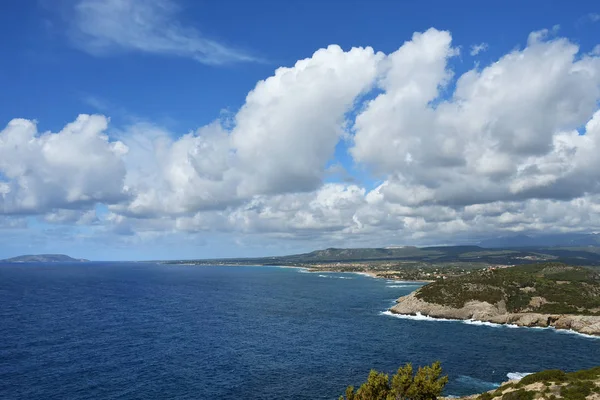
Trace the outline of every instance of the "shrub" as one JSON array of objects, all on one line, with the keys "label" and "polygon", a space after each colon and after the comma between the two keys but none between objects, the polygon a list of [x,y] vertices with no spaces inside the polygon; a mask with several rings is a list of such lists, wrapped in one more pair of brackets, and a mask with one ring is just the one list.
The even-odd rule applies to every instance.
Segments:
[{"label": "shrub", "polygon": [[592,390],[595,389],[595,384],[588,381],[573,383],[562,387],[560,391],[561,396],[566,399],[573,400],[585,400],[587,396],[591,394]]},{"label": "shrub", "polygon": [[515,391],[509,392],[507,393],[502,396],[502,400],[533,400],[534,396],[535,396],[535,392],[531,391],[527,391],[523,389],[520,389]]},{"label": "shrub", "polygon": [[490,393],[486,392],[482,394],[478,397],[478,400],[492,400],[493,398],[493,397]]},{"label": "shrub", "polygon": [[591,380],[595,379],[600,378],[600,365],[599,367],[595,367],[590,369],[573,372],[567,374],[567,378],[572,381],[573,380]]},{"label": "shrub", "polygon": [[[448,380],[448,376],[442,376],[442,371],[440,362],[434,362],[431,366],[419,367],[416,373],[413,373],[413,368],[410,363],[398,369],[397,373],[392,377],[391,384],[387,374],[373,370],[370,373],[366,382],[361,385],[355,393],[353,386],[347,387],[345,395],[347,400],[434,400],[441,395],[442,391]],[[344,396],[340,396],[340,400],[344,400]]]},{"label": "shrub", "polygon": [[519,385],[520,386],[528,385],[532,383],[539,382],[547,381],[552,382],[562,382],[566,381],[567,377],[566,373],[560,370],[546,370],[540,372],[525,376],[520,380]]}]

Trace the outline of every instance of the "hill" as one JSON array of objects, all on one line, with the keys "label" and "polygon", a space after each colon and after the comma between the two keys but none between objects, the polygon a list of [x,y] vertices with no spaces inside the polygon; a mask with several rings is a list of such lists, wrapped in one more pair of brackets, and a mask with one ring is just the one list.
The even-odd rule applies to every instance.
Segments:
[{"label": "hill", "polygon": [[58,254],[42,254],[38,255],[24,255],[6,259],[0,260],[0,262],[9,263],[41,262],[87,262],[90,260],[82,259],[77,259],[70,257],[66,255]]},{"label": "hill", "polygon": [[479,242],[479,246],[486,248],[516,248],[539,247],[577,247],[600,246],[600,234],[565,233],[561,234],[531,235],[517,235],[492,238]]},{"label": "hill", "polygon": [[193,260],[181,260],[167,261],[167,263],[176,263],[207,265],[293,265],[291,266],[345,262],[407,261],[415,262],[438,263],[461,262],[512,265],[530,263],[534,261],[559,261],[574,265],[600,265],[600,247],[563,247],[518,249],[514,248],[484,248],[477,246],[447,246],[421,247],[405,246],[403,247],[373,248],[330,248],[307,253],[283,256],[252,258],[207,259]]},{"label": "hill", "polygon": [[591,269],[555,263],[543,263],[507,268],[494,268],[473,271],[463,275],[434,282],[424,286],[411,294],[398,299],[396,304],[390,311],[400,314],[423,314],[438,318],[467,319],[497,323],[560,328],[577,330],[583,333],[600,335],[600,275]]},{"label": "hill", "polygon": [[461,399],[494,400],[523,400],[546,399],[590,400],[600,398],[600,366],[586,370],[566,373],[560,370],[547,370],[528,375],[520,380],[514,380],[506,382],[496,389],[482,394],[463,397]]},{"label": "hill", "polygon": [[495,304],[501,301],[505,302],[507,311],[512,312],[531,312],[585,314],[600,314],[600,274],[586,268],[553,263],[526,265],[511,268],[479,270],[451,279],[435,282],[422,288],[416,297],[432,303],[461,307],[467,302],[474,300]]}]

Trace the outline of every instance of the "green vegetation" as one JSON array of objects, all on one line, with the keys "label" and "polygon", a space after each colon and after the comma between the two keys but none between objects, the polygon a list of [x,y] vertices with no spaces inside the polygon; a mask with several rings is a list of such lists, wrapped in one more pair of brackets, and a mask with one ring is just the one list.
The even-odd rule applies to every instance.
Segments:
[{"label": "green vegetation", "polygon": [[579,314],[600,315],[600,274],[591,269],[566,265],[558,263],[542,263],[512,267],[481,270],[429,284],[419,290],[417,297],[431,303],[447,305],[460,309],[465,303],[472,300],[483,301],[494,304],[504,301],[508,312],[532,312],[566,314]]},{"label": "green vegetation", "polygon": [[567,375],[564,371],[558,370],[546,370],[540,372],[525,376],[519,381],[518,385],[521,386],[527,385],[538,382],[556,383],[563,382],[567,380]]},{"label": "green vegetation", "polygon": [[523,389],[518,389],[518,390],[505,393],[506,394],[502,395],[502,400],[533,400],[533,397],[534,399],[536,393],[533,391],[527,391]]},{"label": "green vegetation", "polygon": [[[600,395],[600,366],[590,369],[567,373],[560,370],[546,370],[526,376],[518,382],[506,383],[492,392],[487,392],[468,398],[480,400],[531,400],[535,399],[554,400],[562,399],[571,400],[583,400]],[[410,363],[399,369],[390,381],[388,374],[371,370],[367,380],[355,391],[354,387],[350,386],[346,389],[345,396],[340,396],[340,400],[435,400],[440,395],[448,381],[447,376],[442,376],[442,370],[439,362],[435,362],[430,366],[419,368],[415,374]]]},{"label": "green vegetation", "polygon": [[580,381],[562,387],[560,391],[561,396],[568,399],[577,400],[585,400],[594,390],[594,393],[597,389],[596,385],[592,382],[588,381]]},{"label": "green vegetation", "polygon": [[[448,380],[448,376],[442,376],[442,371],[440,362],[435,362],[431,366],[419,367],[415,374],[410,363],[398,369],[397,373],[393,375],[391,383],[387,374],[373,370],[370,373],[366,382],[361,385],[356,392],[351,385],[346,389],[345,400],[434,400],[441,395],[442,391]],[[340,400],[344,400],[344,396],[340,396]]]},{"label": "green vegetation", "polygon": [[[484,393],[477,398],[480,400],[491,400],[495,399],[510,400],[529,400],[536,398],[552,400],[562,398],[569,400],[584,400],[593,393],[600,394],[600,367],[595,367],[590,369],[567,373],[560,370],[547,370],[539,372],[526,376],[516,384],[510,383],[501,386],[493,392]],[[536,391],[531,389],[529,385],[542,384],[544,388]]]}]

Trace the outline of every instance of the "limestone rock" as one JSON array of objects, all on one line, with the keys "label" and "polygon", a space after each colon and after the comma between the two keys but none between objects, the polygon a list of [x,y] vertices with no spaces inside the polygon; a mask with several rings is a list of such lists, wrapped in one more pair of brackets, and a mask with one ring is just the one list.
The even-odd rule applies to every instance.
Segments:
[{"label": "limestone rock", "polygon": [[507,313],[506,305],[501,302],[495,305],[486,302],[476,301],[469,301],[461,308],[454,308],[449,306],[430,303],[416,297],[418,291],[397,299],[395,305],[389,310],[393,313],[411,315],[421,314],[435,318],[466,320],[473,320],[503,324],[512,324],[527,327],[553,327],[557,329],[568,329],[591,335],[600,335],[600,316],[568,315],[545,314],[528,312],[524,313]]}]

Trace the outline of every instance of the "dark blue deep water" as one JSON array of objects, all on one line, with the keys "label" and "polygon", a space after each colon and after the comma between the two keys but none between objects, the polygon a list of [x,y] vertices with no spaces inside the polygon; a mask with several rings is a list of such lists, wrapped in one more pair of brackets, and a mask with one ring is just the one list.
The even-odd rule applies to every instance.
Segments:
[{"label": "dark blue deep water", "polygon": [[468,325],[460,322],[435,322],[400,319],[380,314],[398,297],[417,287],[351,274],[313,274],[294,269],[259,267],[204,267],[125,263],[94,263],[71,265],[0,265],[0,399],[336,399],[348,384],[359,384],[372,368],[392,372],[406,361],[421,365],[440,359],[450,379],[446,394],[459,395],[487,390],[506,379],[506,373],[535,371],[548,368],[571,370],[600,365],[600,340],[546,330]]}]

